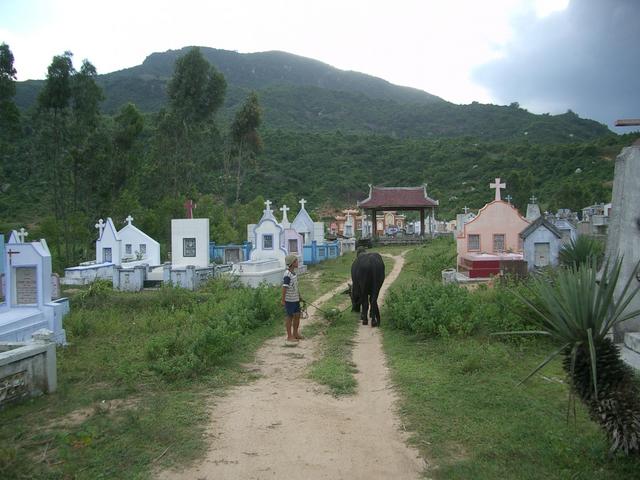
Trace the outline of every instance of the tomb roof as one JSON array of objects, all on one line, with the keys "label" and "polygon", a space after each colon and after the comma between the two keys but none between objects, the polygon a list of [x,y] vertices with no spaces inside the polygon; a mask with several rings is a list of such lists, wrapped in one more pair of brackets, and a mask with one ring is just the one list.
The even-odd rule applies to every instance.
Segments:
[{"label": "tomb roof", "polygon": [[362,208],[383,208],[394,209],[413,208],[434,207],[439,205],[439,202],[427,196],[426,185],[415,187],[378,187],[370,185],[370,193],[367,199],[358,202],[358,206]]},{"label": "tomb roof", "polygon": [[554,225],[541,216],[539,217],[523,230],[519,233],[521,238],[525,239],[541,226],[543,226],[546,228],[558,238],[562,237],[561,231]]}]

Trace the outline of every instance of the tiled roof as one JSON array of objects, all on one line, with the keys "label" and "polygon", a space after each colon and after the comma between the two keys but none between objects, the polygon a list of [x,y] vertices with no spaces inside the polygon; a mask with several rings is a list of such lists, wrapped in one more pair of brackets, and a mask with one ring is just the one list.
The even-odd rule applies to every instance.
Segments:
[{"label": "tiled roof", "polygon": [[438,206],[439,202],[428,197],[426,193],[426,186],[421,186],[417,187],[370,187],[370,193],[368,198],[358,203],[358,206],[362,208],[384,208],[393,209],[429,207],[433,207]]}]

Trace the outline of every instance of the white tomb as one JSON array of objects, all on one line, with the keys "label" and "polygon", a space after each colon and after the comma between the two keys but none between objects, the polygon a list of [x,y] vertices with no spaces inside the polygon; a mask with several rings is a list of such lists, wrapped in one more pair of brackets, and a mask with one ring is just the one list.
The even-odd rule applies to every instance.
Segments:
[{"label": "white tomb", "polygon": [[52,331],[52,340],[63,345],[66,341],[66,336],[62,324],[62,319],[69,311],[69,304],[67,299],[52,300],[52,268],[51,255],[45,239],[35,242],[26,242],[25,238],[28,234],[22,228],[20,233],[13,231],[6,246],[4,258],[5,276],[5,302],[0,305],[0,341],[17,342],[29,341],[33,333],[43,328]]},{"label": "white tomb", "polygon": [[171,261],[172,267],[184,266],[209,267],[209,243],[210,239],[209,218],[203,218],[197,219],[189,218],[187,219],[171,219],[171,226],[172,237],[171,246]]},{"label": "white tomb", "polygon": [[126,263],[129,268],[143,263],[152,266],[160,265],[160,244],[148,235],[133,225],[133,217],[129,216],[125,220],[127,224],[117,233],[121,240],[122,263]]},{"label": "white tomb", "polygon": [[290,226],[303,236],[304,244],[309,246],[312,242],[321,243],[325,243],[325,239],[324,222],[314,222],[311,218],[305,207],[307,202],[304,198],[299,201],[301,208]]},{"label": "white tomb", "polygon": [[150,269],[144,280],[156,280],[186,289],[194,290],[198,288],[209,279],[215,276],[215,267],[211,265],[209,259],[210,227],[208,218],[187,218],[185,219],[172,219],[171,224],[172,239],[171,244],[171,264]]},{"label": "white tomb", "polygon": [[232,271],[244,284],[255,287],[263,282],[273,285],[281,284],[285,268],[285,259],[287,252],[284,246],[284,229],[275,218],[271,209],[271,203],[268,199],[265,203],[266,208],[260,221],[254,226],[249,238],[253,238],[250,260],[235,264]]},{"label": "white tomb", "polygon": [[101,218],[95,226],[98,230],[98,238],[96,242],[96,262],[85,262],[78,266],[65,269],[65,276],[61,282],[65,284],[84,285],[99,279],[111,280],[114,274],[114,268],[121,267],[130,269],[141,265],[156,266],[160,265],[160,244],[145,233],[133,225],[133,218],[129,215],[125,220],[126,224],[119,232],[116,228],[110,216],[105,223]]}]

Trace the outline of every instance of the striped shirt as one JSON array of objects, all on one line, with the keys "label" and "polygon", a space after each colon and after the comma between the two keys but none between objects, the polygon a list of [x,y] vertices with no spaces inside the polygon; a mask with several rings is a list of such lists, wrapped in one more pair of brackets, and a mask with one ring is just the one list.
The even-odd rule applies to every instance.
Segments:
[{"label": "striped shirt", "polygon": [[284,275],[283,280],[283,285],[286,289],[285,296],[285,302],[300,302],[300,297],[298,289],[298,282],[297,275],[289,270],[287,270]]}]

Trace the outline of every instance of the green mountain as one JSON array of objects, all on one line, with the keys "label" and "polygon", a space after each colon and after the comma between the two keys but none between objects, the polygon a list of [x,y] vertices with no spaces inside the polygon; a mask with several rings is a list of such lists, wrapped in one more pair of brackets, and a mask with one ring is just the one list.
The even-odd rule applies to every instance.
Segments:
[{"label": "green mountain", "polygon": [[[224,75],[228,84],[225,107],[222,112],[223,119],[228,120],[251,89],[257,91],[264,111],[264,123],[268,128],[309,132],[341,132],[351,134],[377,134],[400,138],[431,138],[468,136],[483,140],[526,140],[544,143],[563,143],[594,139],[609,132],[606,126],[592,120],[582,119],[571,112],[556,116],[532,114],[516,105],[502,106],[473,103],[469,105],[456,105],[421,90],[394,85],[382,79],[356,72],[340,70],[318,61],[278,51],[243,54],[231,51],[201,47],[202,55]],[[124,103],[133,102],[141,111],[151,113],[159,111],[166,104],[166,86],[173,73],[175,60],[192,47],[150,54],[141,65],[98,76],[106,97],[102,106],[104,113],[115,113]],[[16,103],[24,110],[34,105],[43,81],[31,81],[17,83]]]}]

